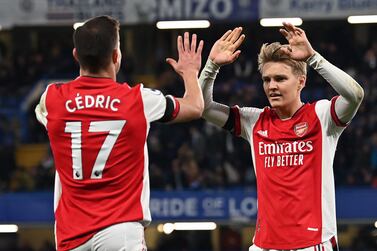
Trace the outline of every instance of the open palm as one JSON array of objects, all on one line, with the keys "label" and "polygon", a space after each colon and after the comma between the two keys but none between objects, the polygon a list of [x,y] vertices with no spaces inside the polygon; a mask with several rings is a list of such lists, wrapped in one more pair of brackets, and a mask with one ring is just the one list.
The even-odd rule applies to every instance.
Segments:
[{"label": "open palm", "polygon": [[177,39],[178,61],[172,58],[167,58],[166,60],[173,68],[182,78],[184,74],[188,72],[199,72],[201,65],[201,55],[203,47],[203,41],[200,41],[197,46],[197,35],[193,33],[191,40],[191,45],[190,42],[190,36],[189,32],[184,32],[184,37],[182,40],[182,36],[178,36]]},{"label": "open palm", "polygon": [[211,49],[209,57],[214,63],[220,66],[232,63],[237,59],[241,52],[240,50],[237,50],[244,40],[245,36],[244,34],[241,35],[242,30],[241,26],[236,28],[228,31],[218,40],[215,43]]},{"label": "open palm", "polygon": [[315,53],[311,45],[306,36],[305,31],[292,25],[293,24],[283,22],[284,29],[280,29],[280,31],[288,41],[289,45],[284,46],[280,49],[283,51],[291,58],[295,60],[301,61],[305,61],[306,60],[312,55]]}]

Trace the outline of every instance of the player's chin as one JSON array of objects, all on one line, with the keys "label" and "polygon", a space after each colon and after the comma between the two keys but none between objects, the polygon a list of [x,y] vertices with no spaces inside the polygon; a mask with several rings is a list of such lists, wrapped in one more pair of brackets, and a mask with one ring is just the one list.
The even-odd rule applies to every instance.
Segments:
[{"label": "player's chin", "polygon": [[269,99],[270,106],[273,108],[278,108],[282,106],[282,102],[279,100]]}]

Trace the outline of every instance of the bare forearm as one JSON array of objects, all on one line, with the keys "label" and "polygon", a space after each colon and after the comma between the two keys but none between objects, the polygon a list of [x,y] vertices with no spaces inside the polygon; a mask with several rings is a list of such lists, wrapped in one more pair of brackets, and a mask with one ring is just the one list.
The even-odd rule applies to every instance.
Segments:
[{"label": "bare forearm", "polygon": [[183,74],[182,77],[184,81],[185,89],[185,93],[183,98],[178,98],[179,103],[180,101],[181,107],[180,116],[178,116],[175,122],[181,122],[201,118],[204,108],[204,103],[199,84],[197,77],[198,73],[194,71],[188,71]]}]

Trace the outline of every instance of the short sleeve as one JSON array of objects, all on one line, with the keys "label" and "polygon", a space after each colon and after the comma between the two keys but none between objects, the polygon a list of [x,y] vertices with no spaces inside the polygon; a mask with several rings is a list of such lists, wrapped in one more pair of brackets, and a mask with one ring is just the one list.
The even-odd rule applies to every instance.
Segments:
[{"label": "short sleeve", "polygon": [[246,139],[249,140],[250,137],[252,132],[251,131],[254,126],[258,120],[260,116],[260,114],[265,110],[263,109],[252,107],[244,107],[240,109],[240,117],[241,131],[241,136]]},{"label": "short sleeve", "polygon": [[235,136],[240,137],[247,139],[249,138],[251,131],[251,127],[255,124],[258,119],[261,112],[263,112],[263,109],[256,108],[252,107],[245,107],[241,108],[237,106],[234,106],[230,108],[229,116],[227,121],[224,126],[224,130],[225,129],[233,133]]},{"label": "short sleeve", "polygon": [[347,123],[343,123],[339,118],[336,112],[335,106],[336,102],[339,97],[340,96],[336,96],[332,98],[331,101],[330,113],[333,121],[334,121],[337,126],[341,127],[345,127],[349,124]]},{"label": "short sleeve", "polygon": [[41,96],[40,101],[37,105],[35,109],[35,112],[37,120],[46,128],[47,128],[47,116],[48,114],[46,104],[46,98],[48,89],[50,86],[49,84],[46,89]]},{"label": "short sleeve", "polygon": [[151,122],[159,119],[164,115],[166,107],[166,99],[162,92],[158,90],[147,88],[145,88],[141,83],[140,88],[144,109],[144,113],[148,122]]},{"label": "short sleeve", "polygon": [[180,108],[179,103],[173,96],[167,95],[169,96],[164,96],[163,93],[158,90],[148,88],[144,88],[142,84],[140,88],[144,107],[144,113],[148,122],[158,121],[163,122],[167,122],[172,120],[176,117],[178,113]]},{"label": "short sleeve", "polygon": [[315,106],[315,110],[318,117],[322,125],[322,126],[328,134],[333,135],[340,135],[340,134],[345,128],[346,124],[342,123],[337,116],[335,112],[335,104],[336,98],[333,98],[331,101],[327,100],[320,100],[316,102]]}]

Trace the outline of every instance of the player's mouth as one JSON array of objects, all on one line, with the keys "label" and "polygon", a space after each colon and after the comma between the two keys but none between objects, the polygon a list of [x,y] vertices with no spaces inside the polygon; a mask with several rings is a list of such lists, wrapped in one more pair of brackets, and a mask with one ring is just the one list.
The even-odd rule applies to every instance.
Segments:
[{"label": "player's mouth", "polygon": [[270,99],[277,99],[281,97],[282,97],[282,95],[278,93],[270,93],[269,95]]}]

